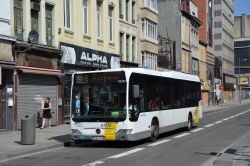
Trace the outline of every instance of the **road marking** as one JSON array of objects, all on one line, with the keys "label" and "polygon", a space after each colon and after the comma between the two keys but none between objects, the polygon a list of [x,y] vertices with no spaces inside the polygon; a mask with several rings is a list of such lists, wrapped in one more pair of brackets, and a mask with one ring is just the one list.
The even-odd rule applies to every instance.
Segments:
[{"label": "road marking", "polygon": [[224,121],[229,120],[229,118],[225,118],[225,119],[222,120]]},{"label": "road marking", "polygon": [[207,128],[215,125],[216,124],[214,124],[209,124],[203,127]]},{"label": "road marking", "polygon": [[150,147],[154,146],[165,143],[171,141],[170,139],[166,139],[166,140],[159,141],[148,145],[146,145]]},{"label": "road marking", "polygon": [[123,157],[127,155],[129,155],[133,153],[135,153],[139,151],[146,149],[144,148],[136,148],[138,149],[134,149],[123,153],[120,153],[120,154],[109,157],[107,158],[116,158],[114,159],[118,158]]},{"label": "road marking", "polygon": [[95,166],[101,164],[105,163],[103,162],[105,161],[97,161],[84,165],[81,166]]},{"label": "road marking", "polygon": [[59,147],[57,148],[56,148],[45,150],[38,152],[31,153],[18,156],[9,158],[8,159],[0,160],[0,164],[1,163],[13,160],[22,158],[31,156],[47,152],[51,152],[52,151],[64,149],[64,147]]},{"label": "road marking", "polygon": [[203,130],[205,128],[200,128],[196,129],[191,131],[193,133]]},{"label": "road marking", "polygon": [[213,122],[216,124],[222,123],[224,121],[216,121],[218,122]]},{"label": "road marking", "polygon": [[172,138],[180,138],[188,135],[192,133],[184,133],[179,135],[178,135]]}]

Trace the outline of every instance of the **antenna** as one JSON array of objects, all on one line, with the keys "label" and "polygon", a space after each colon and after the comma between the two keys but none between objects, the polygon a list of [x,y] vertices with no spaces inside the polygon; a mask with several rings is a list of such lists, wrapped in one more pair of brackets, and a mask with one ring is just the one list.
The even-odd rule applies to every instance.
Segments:
[{"label": "antenna", "polygon": [[29,32],[28,38],[28,42],[32,44],[35,43],[37,44],[39,39],[39,35],[37,31],[33,30]]}]

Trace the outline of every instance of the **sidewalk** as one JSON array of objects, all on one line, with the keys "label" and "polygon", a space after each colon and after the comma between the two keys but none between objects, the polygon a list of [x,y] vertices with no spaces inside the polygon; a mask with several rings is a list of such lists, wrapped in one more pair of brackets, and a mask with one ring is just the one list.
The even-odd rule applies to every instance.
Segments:
[{"label": "sidewalk", "polygon": [[[21,131],[16,131],[0,132],[0,161],[8,159],[14,157],[31,153],[39,152],[40,151],[58,147],[63,147],[65,143],[71,141],[70,134],[70,124],[62,124],[64,125],[55,126],[51,128],[46,128],[42,129],[38,128],[36,130],[36,141],[34,145],[21,145]],[[236,154],[240,163],[241,157],[245,157],[243,158],[248,160],[245,161],[250,161],[250,129],[249,134],[244,137],[236,144],[231,148],[236,149],[235,154],[228,155],[226,152],[225,155],[220,156],[224,158],[216,158],[219,160],[216,160],[217,164],[216,166],[222,166],[220,164],[226,160],[232,159],[232,162]],[[225,109],[229,107],[235,107],[240,104],[232,103],[230,104],[225,104],[218,106],[209,106],[203,108],[204,113],[219,111]],[[242,105],[246,103],[250,103],[250,99],[242,101]]]},{"label": "sidewalk", "polygon": [[24,155],[29,153],[36,152],[62,146],[64,146],[64,142],[69,141],[70,139],[70,125],[68,124],[62,124],[64,125],[55,126],[51,128],[43,128],[45,129],[36,128],[36,141],[34,145],[22,145],[21,142],[21,131],[15,131],[1,132],[0,135],[0,163],[2,159],[3,160],[13,157]]}]

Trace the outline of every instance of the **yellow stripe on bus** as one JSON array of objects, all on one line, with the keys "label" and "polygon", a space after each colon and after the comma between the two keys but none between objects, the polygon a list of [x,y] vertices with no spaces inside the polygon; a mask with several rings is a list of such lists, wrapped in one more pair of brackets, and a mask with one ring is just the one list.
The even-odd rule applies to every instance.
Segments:
[{"label": "yellow stripe on bus", "polygon": [[117,123],[115,122],[108,122],[106,123],[105,136],[105,140],[116,140],[116,133]]},{"label": "yellow stripe on bus", "polygon": [[195,109],[195,124],[198,125],[199,121],[199,106],[196,106]]}]

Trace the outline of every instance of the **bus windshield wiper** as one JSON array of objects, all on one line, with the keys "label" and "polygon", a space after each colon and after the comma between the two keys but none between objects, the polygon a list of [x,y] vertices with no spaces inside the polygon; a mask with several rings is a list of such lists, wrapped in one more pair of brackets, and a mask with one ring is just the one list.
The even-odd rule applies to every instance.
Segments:
[{"label": "bus windshield wiper", "polygon": [[107,116],[79,116],[72,118],[74,122],[91,122],[106,121],[110,121],[108,122],[112,121],[117,122],[125,119],[126,117],[124,116],[120,117],[122,116],[117,117]]}]

